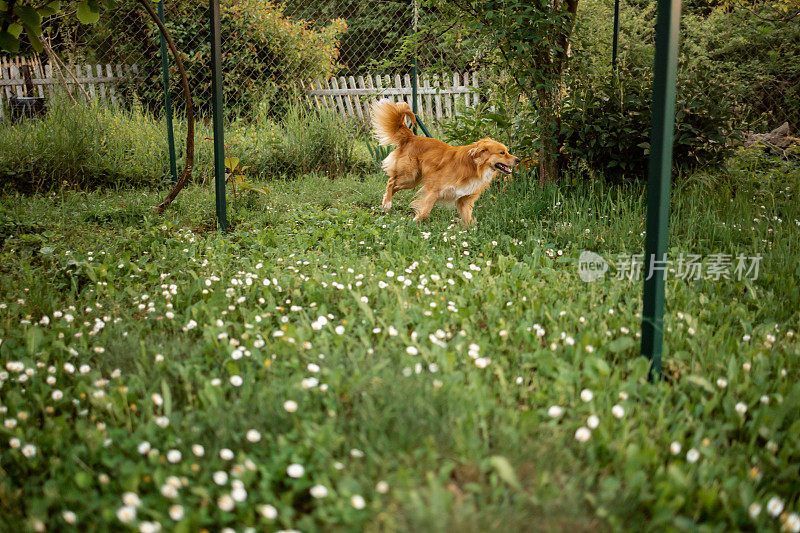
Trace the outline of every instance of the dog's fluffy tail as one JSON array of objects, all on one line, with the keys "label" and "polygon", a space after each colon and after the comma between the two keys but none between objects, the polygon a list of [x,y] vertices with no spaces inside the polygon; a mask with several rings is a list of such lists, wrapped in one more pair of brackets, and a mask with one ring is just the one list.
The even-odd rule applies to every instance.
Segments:
[{"label": "dog's fluffy tail", "polygon": [[414,135],[413,131],[405,124],[406,118],[410,120],[412,125],[416,125],[416,119],[409,105],[405,102],[394,103],[386,99],[374,103],[371,110],[373,130],[380,145],[392,145],[401,146],[409,141]]}]

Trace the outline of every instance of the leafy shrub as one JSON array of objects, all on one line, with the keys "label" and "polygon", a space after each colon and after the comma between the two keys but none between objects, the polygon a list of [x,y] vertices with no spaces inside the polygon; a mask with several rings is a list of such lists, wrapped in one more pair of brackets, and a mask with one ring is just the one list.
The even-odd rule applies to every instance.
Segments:
[{"label": "leafy shrub", "polygon": [[[85,104],[74,105],[58,98],[50,101],[48,113],[39,120],[28,120],[16,125],[0,124],[0,180],[21,189],[49,188],[66,182],[70,186],[87,187],[122,185],[127,186],[148,186],[160,183],[168,175],[168,157],[164,122],[150,117],[135,109],[131,110],[95,108]],[[177,131],[177,140],[182,138]]]},{"label": "leafy shrub", "polygon": [[[649,144],[653,74],[653,5],[637,9],[624,3],[621,15],[620,54],[618,72],[612,73],[607,43],[611,24],[603,18],[603,5],[589,1],[576,29],[576,55],[571,74],[567,81],[567,94],[564,102],[562,132],[563,150],[573,161],[584,160],[590,168],[615,179],[622,176],[646,178]],[[729,152],[734,139],[735,101],[724,79],[716,75],[697,58],[692,46],[684,44],[679,65],[677,87],[674,156],[675,168],[688,168],[721,162]]]},{"label": "leafy shrub", "polygon": [[[652,68],[644,66],[623,67],[618,78],[610,77],[605,79],[587,78],[574,81],[564,109],[562,131],[565,152],[570,156],[585,160],[591,168],[603,171],[608,177],[625,176],[646,178],[649,144],[652,89]],[[732,134],[732,108],[722,87],[707,78],[701,70],[689,73],[684,68],[678,84],[673,152],[675,168],[689,168],[720,162],[729,153]]]},{"label": "leafy shrub", "polygon": [[[224,44],[222,48],[222,65],[226,106],[230,116],[241,115],[248,116],[260,109],[267,109],[277,115],[284,113],[291,95],[291,86],[300,79],[330,75],[337,69],[338,39],[347,26],[342,20],[333,20],[325,26],[312,28],[308,23],[286,17],[281,6],[268,1],[248,0],[223,0],[221,4],[221,24],[224,29]],[[130,62],[132,58],[141,58],[140,72],[147,77],[138,87],[145,104],[153,109],[161,109],[163,96],[162,92],[158,32],[151,22],[133,2],[110,13],[92,31],[89,45],[102,62]],[[211,73],[206,4],[195,0],[178,0],[166,4],[166,26],[183,58],[194,100],[201,114],[209,114],[211,106]],[[172,67],[172,88],[177,106],[183,101],[174,61]],[[114,42],[114,47],[106,48],[108,42]]]}]

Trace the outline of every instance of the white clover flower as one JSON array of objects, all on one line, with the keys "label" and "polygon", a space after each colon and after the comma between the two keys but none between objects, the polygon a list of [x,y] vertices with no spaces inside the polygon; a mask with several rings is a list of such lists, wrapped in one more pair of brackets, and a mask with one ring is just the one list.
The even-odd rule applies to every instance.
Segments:
[{"label": "white clover flower", "polygon": [[9,440],[9,446],[13,449],[17,449],[21,447],[21,442],[19,438],[13,437]]},{"label": "white clover flower", "polygon": [[574,438],[578,441],[582,443],[586,442],[590,439],[591,435],[591,430],[586,427],[580,427],[575,433]]},{"label": "white clover flower", "polygon": [[172,449],[167,452],[167,459],[169,462],[174,464],[180,462],[182,458],[182,455],[180,451],[175,449]]},{"label": "white clover flower", "polygon": [[690,463],[694,463],[697,462],[700,457],[700,454],[698,450],[694,448],[692,448],[687,452],[686,456],[686,460]]},{"label": "white clover flower", "polygon": [[583,402],[591,402],[594,397],[593,393],[591,390],[587,389],[583,389],[580,394],[580,397]]},{"label": "white clover flower", "polygon": [[287,412],[292,413],[296,412],[298,408],[298,403],[292,400],[288,400],[284,402],[283,407]]},{"label": "white clover flower", "polygon": [[37,449],[35,445],[31,444],[27,444],[22,447],[21,451],[23,455],[27,458],[30,458],[35,456],[37,452]]},{"label": "white clover flower", "polygon": [[224,448],[220,450],[219,454],[220,458],[226,461],[229,461],[233,459],[234,455],[233,451],[227,448]]},{"label": "white clover flower", "polygon": [[776,517],[780,515],[784,508],[784,503],[782,499],[776,496],[774,496],[768,501],[767,506],[767,511],[771,516]]},{"label": "white clover flower", "polygon": [[231,496],[233,500],[240,503],[245,501],[247,498],[247,492],[242,486],[238,486],[233,488],[231,492]]},{"label": "white clover flower", "polygon": [[749,372],[751,369],[751,363],[749,362],[744,362],[742,365],[742,367],[745,372]]},{"label": "white clover flower", "polygon": [[274,520],[278,515],[277,509],[274,506],[267,504],[259,506],[259,513],[265,518],[269,520]]},{"label": "white clover flower", "polygon": [[783,525],[782,530],[791,533],[800,533],[800,516],[796,513],[791,513],[787,516]]},{"label": "white clover flower", "polygon": [[122,500],[124,505],[133,507],[137,507],[141,505],[141,501],[139,497],[136,493],[130,492],[125,492],[122,496]]},{"label": "white clover flower", "polygon": [[762,510],[762,506],[759,503],[755,502],[748,507],[748,512],[750,516],[752,519],[756,519],[760,514]]},{"label": "white clover flower", "polygon": [[309,377],[311,378],[304,378],[301,382],[301,386],[305,389],[310,389],[315,387],[319,385],[319,381],[318,379],[314,377]]},{"label": "white clover flower", "polygon": [[62,519],[69,524],[73,525],[75,524],[77,520],[77,516],[74,512],[67,510],[62,512]]},{"label": "white clover flower", "polygon": [[205,451],[203,446],[198,444],[195,444],[191,446],[192,452],[195,456],[200,457],[204,456]]},{"label": "white clover flower", "polygon": [[358,510],[364,509],[366,505],[365,499],[360,495],[357,494],[352,496],[350,500],[353,507]]},{"label": "white clover flower", "polygon": [[617,404],[615,404],[612,408],[612,414],[615,418],[619,419],[623,418],[625,414],[625,410],[624,409],[621,405]]},{"label": "white clover flower", "polygon": [[409,346],[406,348],[406,352],[410,355],[414,356],[418,354],[419,353],[417,348],[413,346]]},{"label": "white clover flower", "polygon": [[151,394],[151,399],[156,406],[162,406],[164,402],[163,398],[160,394],[156,393]]},{"label": "white clover flower", "polygon": [[230,382],[233,386],[238,387],[242,385],[243,384],[243,380],[241,376],[237,375],[234,375],[230,377]]},{"label": "white clover flower", "polygon": [[765,405],[769,403],[769,396],[767,395],[762,395],[760,398],[760,403],[765,404]]},{"label": "white clover flower", "polygon": [[717,386],[722,389],[726,388],[728,383],[727,380],[723,378],[719,378],[716,382]]},{"label": "white clover flower", "polygon": [[60,390],[56,389],[51,392],[51,398],[56,401],[61,400],[63,397],[63,392]]},{"label": "white clover flower", "polygon": [[221,486],[226,484],[228,480],[228,474],[223,471],[215,471],[212,475],[213,482]]},{"label": "white clover flower", "polygon": [[340,325],[335,328],[335,330],[336,334],[340,335],[344,334],[345,330],[345,328],[341,325]]},{"label": "white clover flower", "polygon": [[319,365],[313,363],[309,363],[307,366],[307,368],[310,372],[315,373],[319,372],[320,368]]},{"label": "white clover flower", "polygon": [[157,533],[161,531],[161,524],[157,522],[143,521],[139,523],[139,533]]},{"label": "white clover flower", "polygon": [[230,511],[234,509],[235,503],[232,497],[228,494],[224,494],[218,498],[217,503],[219,508],[224,511]]},{"label": "white clover flower", "polygon": [[303,466],[294,462],[287,467],[287,475],[293,478],[299,478],[303,476],[305,472],[305,470]]},{"label": "white clover flower", "polygon": [[388,330],[387,330],[389,335],[393,337],[398,335],[399,333],[397,329],[393,326],[389,326]]},{"label": "white clover flower", "polygon": [[492,361],[488,358],[484,357],[480,357],[475,360],[475,365],[479,368],[486,368],[491,362]]},{"label": "white clover flower", "polygon": [[747,404],[744,403],[744,402],[740,402],[735,405],[735,410],[740,416],[744,416],[746,414],[748,407],[747,409]]},{"label": "white clover flower", "polygon": [[125,505],[118,508],[116,514],[117,518],[123,523],[129,523],[136,519],[136,508],[132,506]]},{"label": "white clover flower", "polygon": [[682,448],[681,444],[677,441],[673,441],[670,445],[670,453],[674,456],[680,454]]},{"label": "white clover flower", "polygon": [[599,419],[596,415],[592,415],[588,417],[587,421],[587,425],[591,430],[596,429],[599,425]]},{"label": "white clover flower", "polygon": [[328,495],[328,489],[324,486],[320,484],[312,486],[309,491],[312,497],[319,499],[324,498]]},{"label": "white clover flower", "polygon": [[160,416],[155,418],[155,422],[159,427],[164,428],[168,427],[170,422],[168,417],[164,416]]},{"label": "white clover flower", "polygon": [[173,486],[169,484],[165,484],[161,486],[160,491],[161,495],[165,497],[165,498],[174,499],[178,497],[178,490]]},{"label": "white clover flower", "polygon": [[261,440],[261,433],[254,429],[249,429],[246,434],[246,438],[249,442],[254,443],[255,443]]},{"label": "white clover flower", "polygon": [[184,516],[184,507],[178,504],[173,504],[175,505],[170,506],[168,510],[168,514],[173,521],[180,521]]},{"label": "white clover flower", "polygon": [[380,480],[376,485],[376,486],[375,490],[380,494],[385,494],[389,492],[389,488],[390,488],[387,482],[383,480]]}]

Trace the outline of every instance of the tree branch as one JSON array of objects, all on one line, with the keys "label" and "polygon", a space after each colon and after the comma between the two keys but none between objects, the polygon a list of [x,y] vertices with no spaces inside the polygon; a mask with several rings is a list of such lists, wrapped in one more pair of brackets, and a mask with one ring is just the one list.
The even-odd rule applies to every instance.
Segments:
[{"label": "tree branch", "polygon": [[179,179],[167,196],[156,208],[159,213],[163,213],[167,207],[171,204],[190,179],[192,173],[194,160],[194,114],[191,93],[186,72],[180,55],[168,31],[153,9],[149,0],[138,0],[158,27],[165,39],[178,69],[184,94],[186,110],[187,127],[185,167]]}]

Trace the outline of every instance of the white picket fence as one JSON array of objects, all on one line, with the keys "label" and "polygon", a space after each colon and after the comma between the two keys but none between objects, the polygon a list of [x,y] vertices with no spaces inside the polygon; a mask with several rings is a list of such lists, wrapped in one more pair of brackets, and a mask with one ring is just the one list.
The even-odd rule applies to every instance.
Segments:
[{"label": "white picket fence", "polygon": [[[58,89],[63,90],[65,84],[76,99],[85,99],[84,92],[93,101],[106,105],[116,106],[120,103],[116,85],[122,82],[139,78],[139,71],[137,65],[72,65],[66,66],[70,71],[64,71],[55,66],[56,72],[51,64],[42,65],[39,61],[24,61],[0,58],[0,118],[2,118],[7,101],[13,96],[27,96],[26,83],[20,68],[27,63],[31,72],[31,79],[34,89],[34,96],[50,96]],[[76,85],[80,85],[84,90],[76,89]]]},{"label": "white picket fence", "polygon": [[[355,117],[364,121],[369,120],[369,107],[375,99],[387,98],[393,101],[404,100],[410,104],[412,95],[411,78],[409,74],[399,75],[392,76],[384,75],[348,76],[332,77],[325,79],[310,79],[300,83],[306,100],[310,106],[331,109],[345,117]],[[438,121],[456,116],[465,108],[476,106],[479,102],[478,90],[479,86],[477,73],[456,73],[445,81],[437,75],[431,76],[426,75],[419,77],[417,102],[419,118],[424,122]]]}]

